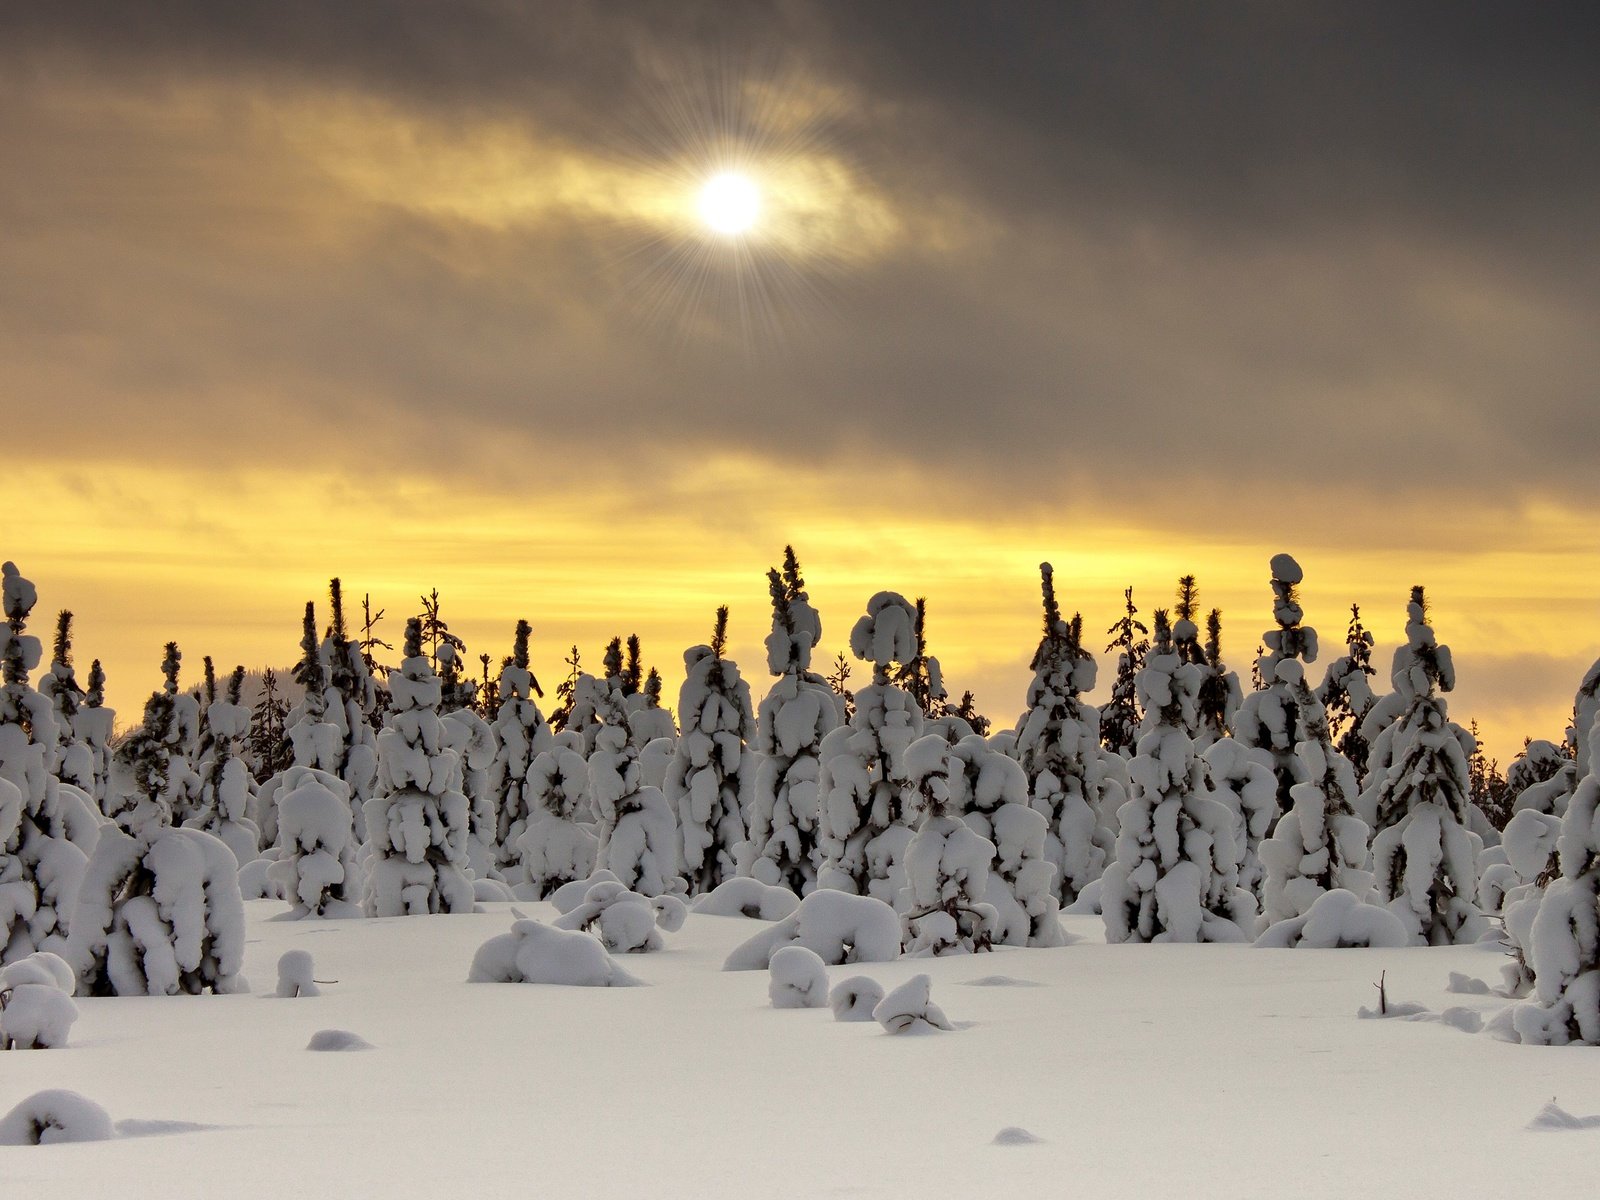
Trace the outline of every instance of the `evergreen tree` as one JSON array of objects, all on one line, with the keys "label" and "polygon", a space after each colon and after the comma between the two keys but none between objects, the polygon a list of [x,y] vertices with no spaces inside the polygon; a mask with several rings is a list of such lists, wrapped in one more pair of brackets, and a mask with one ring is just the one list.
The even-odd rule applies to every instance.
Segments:
[{"label": "evergreen tree", "polygon": [[906,773],[905,750],[923,733],[924,714],[914,697],[892,683],[893,668],[915,656],[915,609],[897,592],[876,593],[851,632],[851,648],[857,659],[873,665],[873,681],[857,693],[851,724],[831,731],[823,741],[819,840],[823,859],[817,886],[871,896],[892,904],[904,883],[903,860],[912,832],[914,786]]},{"label": "evergreen tree", "polygon": [[776,679],[760,706],[756,744],[759,751],[749,813],[748,839],[739,856],[740,873],[805,896],[814,889],[821,860],[818,838],[818,788],[823,740],[842,722],[839,702],[825,679],[810,669],[812,653],[822,634],[821,618],[810,602],[793,548],[786,545],[783,569],[768,570],[773,625],[765,643],[768,669]]},{"label": "evergreen tree", "polygon": [[50,670],[40,678],[39,692],[50,701],[56,739],[53,773],[59,781],[77,787],[99,807],[95,795],[95,771],[94,750],[85,737],[80,716],[84,707],[84,691],[76,680],[71,651],[71,629],[73,613],[62,609],[58,615]]},{"label": "evergreen tree", "polygon": [[1375,641],[1361,621],[1359,605],[1352,604],[1350,621],[1346,637],[1346,654],[1330,664],[1316,697],[1326,708],[1328,721],[1335,748],[1353,765],[1358,786],[1365,783],[1370,746],[1363,732],[1363,725],[1376,700],[1370,682],[1376,672],[1370,661]]},{"label": "evergreen tree", "polygon": [[556,688],[556,705],[550,716],[549,721],[554,732],[561,732],[565,730],[574,707],[578,680],[583,676],[578,646],[572,645],[569,656],[564,660],[570,669],[567,677]]},{"label": "evergreen tree", "polygon": [[736,666],[725,654],[728,608],[718,607],[711,644],[691,647],[684,653],[685,681],[680,691],[679,712],[683,730],[667,774],[665,796],[677,816],[683,870],[691,895],[710,891],[736,874],[738,851],[746,836],[743,813],[750,801],[756,770],[756,758],[748,744],[756,730],[748,687]]},{"label": "evergreen tree", "polygon": [[1408,607],[1407,644],[1396,650],[1392,672],[1393,685],[1405,708],[1374,745],[1372,780],[1360,800],[1362,814],[1375,831],[1372,849],[1376,897],[1401,919],[1415,944],[1446,944],[1476,941],[1486,924],[1476,904],[1480,839],[1470,828],[1469,735],[1449,721],[1442,694],[1453,689],[1456,676],[1448,646],[1437,643],[1428,619],[1424,589],[1415,587]]},{"label": "evergreen tree", "polygon": [[1304,576],[1301,567],[1290,554],[1274,555],[1270,565],[1276,627],[1262,636],[1266,652],[1258,659],[1258,688],[1244,699],[1235,721],[1235,737],[1246,745],[1264,750],[1271,756],[1277,783],[1277,797],[1280,814],[1292,806],[1292,787],[1305,780],[1304,765],[1296,754],[1296,746],[1307,739],[1309,713],[1302,709],[1300,697],[1311,694],[1296,686],[1304,677],[1305,665],[1315,662],[1319,645],[1315,629],[1302,624],[1303,613],[1296,591]]},{"label": "evergreen tree", "polygon": [[1070,623],[1063,617],[1055,591],[1051,563],[1040,564],[1044,619],[1043,635],[1030,663],[1034,676],[1027,693],[1027,709],[1017,721],[1015,752],[1026,776],[1030,803],[1047,821],[1046,858],[1056,869],[1054,884],[1056,898],[1071,904],[1084,887],[1100,877],[1113,846],[1115,812],[1127,795],[1121,758],[1100,745],[1100,712],[1079,697],[1094,686],[1098,664],[1081,645],[1081,620],[1075,615]]},{"label": "evergreen tree", "polygon": [[1472,801],[1484,815],[1494,829],[1503,830],[1511,815],[1511,798],[1506,780],[1499,772],[1498,761],[1488,758],[1481,745],[1478,723],[1474,718],[1469,726],[1473,747],[1468,759],[1469,775],[1469,794]]},{"label": "evergreen tree", "polygon": [[277,673],[271,668],[265,668],[261,675],[261,690],[252,712],[251,725],[247,745],[254,762],[253,776],[258,785],[285,769],[293,763],[292,748],[287,737],[287,706],[277,692]]},{"label": "evergreen tree", "polygon": [[913,810],[918,827],[905,852],[905,884],[895,899],[902,921],[902,938],[907,954],[936,956],[990,949],[1000,914],[984,900],[996,854],[995,846],[962,819],[963,788],[952,788],[951,747],[943,736],[934,732],[917,740],[907,749],[907,776],[914,790]]},{"label": "evergreen tree", "polygon": [[589,679],[599,694],[598,722],[594,731],[593,751],[588,760],[590,795],[598,817],[599,865],[609,870],[629,889],[651,897],[684,889],[679,873],[679,840],[673,812],[659,788],[644,783],[639,752],[629,736],[625,700],[619,688],[603,689],[587,675],[579,680],[579,694],[575,706],[582,704],[583,679]]},{"label": "evergreen tree", "polygon": [[250,713],[241,700],[245,669],[240,665],[231,673],[223,697],[218,699],[211,658],[205,658],[207,703],[202,716],[204,748],[198,769],[201,780],[199,809],[187,819],[184,825],[209,832],[225,843],[241,865],[252,860],[259,852],[259,829],[248,817],[252,791],[250,774],[244,761],[239,755],[241,744],[249,731]]},{"label": "evergreen tree", "polygon": [[95,805],[102,813],[106,810],[112,753],[111,746],[115,723],[115,710],[105,706],[105,675],[99,659],[91,663],[84,703],[76,715],[75,723],[80,743],[88,749],[92,766],[92,786],[88,790]]},{"label": "evergreen tree", "polygon": [[336,577],[330,580],[329,594],[331,619],[318,653],[327,666],[324,720],[338,729],[340,742],[338,762],[330,769],[348,788],[354,823],[354,837],[357,844],[365,840],[364,804],[373,794],[377,768],[377,736],[374,722],[380,711],[379,690],[360,642],[351,638],[344,612],[341,580]]},{"label": "evergreen tree", "polygon": [[1205,673],[1198,698],[1199,738],[1204,745],[1231,736],[1234,720],[1242,701],[1241,685],[1237,674],[1228,668],[1222,657],[1221,640],[1221,611],[1213,608],[1207,616],[1207,635],[1204,652]]},{"label": "evergreen tree", "polygon": [[833,672],[825,678],[830,688],[839,698],[843,714],[843,721],[847,722],[853,719],[855,711],[855,693],[848,688],[848,681],[853,670],[842,651],[837,654]]},{"label": "evergreen tree", "polygon": [[502,869],[520,898],[541,900],[566,883],[588,879],[595,873],[600,844],[590,820],[589,769],[582,756],[572,749],[553,743],[550,749],[538,753],[528,770],[526,794],[530,818],[516,839],[518,858],[514,869],[509,863]]},{"label": "evergreen tree", "polygon": [[518,841],[538,811],[531,794],[534,781],[529,771],[538,755],[555,749],[555,739],[534,698],[543,694],[531,669],[530,643],[531,627],[526,620],[519,620],[515,628],[512,657],[498,677],[499,709],[493,726],[498,748],[490,774],[490,788],[496,798],[496,869],[514,885],[525,881],[516,877],[523,853]]},{"label": "evergreen tree", "polygon": [[1112,638],[1105,651],[1118,651],[1118,664],[1110,701],[1100,710],[1102,742],[1106,749],[1125,758],[1131,757],[1136,749],[1141,718],[1138,702],[1136,681],[1148,651],[1148,628],[1136,618],[1138,611],[1132,599],[1132,586],[1125,589],[1125,614],[1106,631]]}]

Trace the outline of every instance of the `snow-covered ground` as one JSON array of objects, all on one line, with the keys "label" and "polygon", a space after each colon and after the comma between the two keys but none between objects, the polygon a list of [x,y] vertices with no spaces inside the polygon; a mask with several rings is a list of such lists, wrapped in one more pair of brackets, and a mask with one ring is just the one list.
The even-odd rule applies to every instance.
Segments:
[{"label": "snow-covered ground", "polygon": [[[1494,1013],[1506,1000],[1446,992],[1450,971],[1498,983],[1499,954],[1478,947],[1278,952],[1231,945],[1105,945],[1099,917],[1066,917],[1071,946],[829,968],[831,982],[863,973],[890,987],[924,971],[956,1031],[896,1038],[873,1023],[837,1023],[827,1008],[773,1009],[765,971],[722,973],[723,957],[761,923],[693,913],[661,952],[627,956],[624,966],[649,987],[609,989],[466,983],[475,949],[511,926],[508,904],[470,915],[286,922],[279,901],[249,902],[248,996],[83,999],[69,1049],[0,1054],[0,1113],[41,1088],[71,1088],[106,1107],[122,1135],[107,1142],[0,1149],[0,1197],[56,1197],[946,1197],[1498,1197],[1555,1193],[1592,1174],[1600,1128],[1537,1132],[1528,1126],[1552,1097],[1576,1117],[1600,1113],[1600,1048],[1523,1048],[1432,1020],[1358,1020],[1384,970],[1390,1001]],[[321,997],[275,999],[278,957],[291,948],[313,954]],[[308,1051],[314,1033],[348,1030],[373,1046],[353,1053]],[[552,918],[549,904],[527,904],[529,915]]]}]

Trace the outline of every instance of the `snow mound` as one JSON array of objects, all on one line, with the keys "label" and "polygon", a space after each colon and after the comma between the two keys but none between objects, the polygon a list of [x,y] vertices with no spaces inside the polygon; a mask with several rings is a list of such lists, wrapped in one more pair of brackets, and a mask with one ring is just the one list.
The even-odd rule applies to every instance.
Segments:
[{"label": "snow mound", "polygon": [[314,978],[314,966],[311,954],[303,950],[289,950],[278,959],[278,981],[276,995],[280,998],[316,997],[321,994]]},{"label": "snow mound", "polygon": [[620,883],[620,879],[610,870],[602,868],[584,879],[570,881],[552,892],[547,898],[559,914],[565,915],[583,903],[591,887],[603,882]]},{"label": "snow mound", "polygon": [[1398,948],[1410,945],[1410,937],[1402,921],[1388,909],[1361,902],[1351,891],[1334,889],[1319,896],[1304,915],[1274,923],[1253,943],[1260,948]]},{"label": "snow mound", "polygon": [[488,878],[475,878],[472,882],[475,902],[514,902],[516,897],[510,887],[500,880]]},{"label": "snow mound", "polygon": [[768,969],[772,955],[788,944],[799,944],[815,952],[827,965],[857,962],[885,962],[899,958],[901,946],[901,921],[892,907],[881,900],[822,888],[802,900],[793,914],[735,948],[724,963],[724,971]]},{"label": "snow mound", "polygon": [[802,946],[790,945],[780,949],[771,956],[768,994],[774,1008],[819,1008],[829,1005],[828,985],[826,966],[816,953]]},{"label": "snow mound", "polygon": [[1527,1129],[1534,1131],[1567,1131],[1600,1127],[1600,1116],[1577,1117],[1558,1106],[1557,1099],[1553,1097],[1528,1124]]},{"label": "snow mound", "polygon": [[962,986],[985,987],[1013,987],[1028,988],[1045,986],[1037,981],[1022,979],[1004,975],[989,975],[969,980],[960,981]]},{"label": "snow mound", "polygon": [[490,939],[479,948],[470,967],[468,981],[598,987],[643,985],[616,964],[598,939],[586,933],[561,929],[526,918],[515,921],[510,932]]},{"label": "snow mound", "polygon": [[1019,1126],[1009,1126],[999,1130],[990,1143],[999,1146],[1009,1146],[1039,1144],[1046,1140]]},{"label": "snow mound", "polygon": [[561,930],[582,930],[596,934],[607,951],[632,953],[656,951],[664,946],[657,927],[672,932],[682,927],[687,908],[675,894],[650,897],[631,891],[618,881],[601,881],[592,885],[579,903],[563,914],[552,925]]},{"label": "snow mound", "polygon": [[692,905],[692,911],[699,914],[723,917],[741,917],[771,922],[780,921],[793,914],[800,904],[799,898],[787,888],[768,885],[750,877],[737,877],[727,880],[713,890],[698,897]]},{"label": "snow mound", "polygon": [[874,1020],[874,1009],[885,998],[882,986],[869,977],[857,975],[847,978],[835,986],[829,996],[829,1005],[837,1022],[866,1022]]},{"label": "snow mound", "polygon": [[887,994],[874,1010],[873,1017],[889,1034],[926,1033],[938,1030],[947,1031],[954,1028],[940,1008],[931,1002],[931,978],[924,973],[913,977]]},{"label": "snow mound", "polygon": [[108,1140],[115,1135],[109,1116],[102,1107],[79,1094],[68,1090],[52,1089],[35,1093],[25,1099],[0,1119],[0,1145],[18,1146]]},{"label": "snow mound", "polygon": [[1361,1019],[1431,1019],[1434,1015],[1423,1005],[1411,1002],[1388,1003],[1386,1011],[1364,1007],[1358,1008],[1357,1017]]},{"label": "snow mound", "polygon": [[330,1052],[359,1051],[373,1049],[373,1045],[351,1031],[336,1029],[323,1029],[315,1032],[305,1048],[310,1051]]},{"label": "snow mound", "polygon": [[1491,987],[1487,982],[1458,972],[1450,972],[1446,991],[1454,994],[1485,995],[1491,994]]},{"label": "snow mound", "polygon": [[71,997],[75,987],[75,975],[63,959],[49,952],[35,952],[0,969],[0,1049],[60,1049],[67,1045],[70,1029],[78,1015],[78,1009]]}]

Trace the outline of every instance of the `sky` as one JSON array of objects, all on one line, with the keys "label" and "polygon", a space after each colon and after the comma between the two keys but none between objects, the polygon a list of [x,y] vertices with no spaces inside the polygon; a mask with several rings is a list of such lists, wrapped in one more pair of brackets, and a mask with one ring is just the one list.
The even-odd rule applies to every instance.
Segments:
[{"label": "sky", "polygon": [[[571,644],[595,667],[608,637],[636,631],[675,691],[684,646],[707,640],[717,604],[732,606],[730,647],[760,694],[766,570],[794,543],[822,614],[828,659],[878,589],[928,597],[930,650],[1002,725],[1020,710],[1038,624],[1038,562],[1053,561],[1064,605],[1097,631],[1118,617],[1125,585],[1147,615],[1187,572],[1224,614],[1224,651],[1243,672],[1270,618],[1267,560],[1287,550],[1306,568],[1305,609],[1331,657],[1358,602],[1388,664],[1412,583],[1423,583],[1461,674],[1453,716],[1477,719],[1502,763],[1530,736],[1559,738],[1579,679],[1600,651],[1600,441],[1594,196],[1600,193],[1600,20],[1588,6],[1464,3],[714,4],[348,3],[66,2],[0,8],[0,378],[11,505],[0,546],[41,589],[39,616],[74,609],[80,657],[102,657],[125,718],[157,682],[164,641],[230,666],[293,662],[301,608],[335,575],[385,608],[389,640],[431,587],[472,653],[507,654],[517,618],[533,622],[535,668],[550,687]],[[726,168],[756,183],[763,210],[746,237],[711,234],[695,216],[698,188]]]}]

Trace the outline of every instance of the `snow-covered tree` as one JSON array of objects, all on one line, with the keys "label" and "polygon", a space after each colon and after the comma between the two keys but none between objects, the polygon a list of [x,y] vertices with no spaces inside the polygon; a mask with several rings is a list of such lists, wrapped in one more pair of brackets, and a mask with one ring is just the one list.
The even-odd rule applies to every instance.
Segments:
[{"label": "snow-covered tree", "polygon": [[660,790],[643,782],[639,748],[632,744],[627,726],[625,698],[619,689],[608,689],[602,694],[593,751],[588,760],[590,795],[598,818],[599,866],[610,870],[628,889],[651,897],[681,890],[679,837],[673,811]]},{"label": "snow-covered tree", "polygon": [[267,870],[284,897],[291,903],[294,917],[352,917],[362,915],[360,876],[356,843],[352,835],[351,795],[347,784],[335,774],[306,766],[293,766],[284,774],[278,805],[280,855]]},{"label": "snow-covered tree", "polygon": [[1233,812],[1212,795],[1206,766],[1188,733],[1203,673],[1195,664],[1180,662],[1164,609],[1155,613],[1155,640],[1137,679],[1138,699],[1149,723],[1129,764],[1131,798],[1120,808],[1116,856],[1103,877],[1101,900],[1108,942],[1164,941],[1205,942],[1245,940],[1256,920],[1255,899],[1239,884],[1240,850],[1235,838]]},{"label": "snow-covered tree", "polygon": [[457,752],[447,747],[439,713],[440,682],[423,648],[420,619],[407,621],[403,664],[388,678],[392,709],[378,740],[379,767],[376,794],[366,803],[366,821],[371,854],[362,904],[369,917],[472,911],[474,889],[467,875],[468,802],[461,789],[461,765]]},{"label": "snow-covered tree", "polygon": [[1315,695],[1325,708],[1335,749],[1352,763],[1358,786],[1365,782],[1370,745],[1363,733],[1363,725],[1376,700],[1370,681],[1376,672],[1371,663],[1374,640],[1361,621],[1359,605],[1352,604],[1350,622],[1346,637],[1346,654],[1330,664]]},{"label": "snow-covered tree", "polygon": [[244,919],[236,857],[219,838],[197,828],[174,828],[175,802],[188,799],[190,779],[197,779],[183,751],[188,699],[177,690],[179,655],[176,644],[168,643],[164,663],[165,685],[146,702],[143,725],[118,748],[112,786],[118,794],[116,825],[103,827],[83,879],[65,956],[77,973],[80,992],[87,995],[145,995],[242,991],[248,987],[240,975],[244,944]]},{"label": "snow-covered tree", "polygon": [[241,700],[245,669],[238,665],[230,676],[223,698],[211,698],[202,715],[204,755],[198,767],[201,781],[199,807],[183,824],[214,834],[227,845],[241,865],[256,857],[259,850],[259,829],[248,816],[253,782],[239,749],[249,729],[249,711]]},{"label": "snow-covered tree", "polygon": [[1055,593],[1051,563],[1040,564],[1044,617],[1044,632],[1030,664],[1034,674],[1027,693],[1027,708],[1016,724],[1015,754],[1025,772],[1030,802],[1047,822],[1046,857],[1055,868],[1055,897],[1071,904],[1083,888],[1100,877],[1113,846],[1115,812],[1126,797],[1122,759],[1100,745],[1100,712],[1080,699],[1080,693],[1093,689],[1097,670],[1095,659],[1081,646],[1081,618],[1064,619]]},{"label": "snow-covered tree", "polygon": [[1019,763],[980,735],[970,734],[950,748],[949,775],[953,806],[973,830],[996,848],[982,900],[996,911],[996,923],[991,934],[993,942],[1012,945],[1051,947],[1065,943],[1054,882],[1055,868],[1047,856],[1048,825],[1043,815],[1030,806],[1027,777]]},{"label": "snow-covered tree", "polygon": [[812,651],[821,638],[821,618],[810,604],[793,547],[786,547],[784,568],[768,570],[768,580],[773,609],[772,629],[766,640],[767,664],[776,680],[759,707],[756,747],[759,755],[750,801],[747,840],[740,853],[740,871],[769,885],[786,887],[803,896],[815,888],[820,857],[817,837],[822,744],[827,735],[841,724],[840,707],[826,681],[810,669]]},{"label": "snow-covered tree", "polygon": [[989,949],[998,920],[998,912],[984,900],[997,849],[963,820],[959,804],[964,788],[952,790],[950,746],[942,735],[933,733],[914,741],[906,753],[906,772],[915,794],[912,817],[919,823],[904,856],[905,884],[897,898],[906,952],[913,955],[941,955]]},{"label": "snow-covered tree", "polygon": [[743,813],[753,787],[757,759],[747,744],[755,730],[748,685],[740,677],[737,664],[725,656],[728,608],[718,608],[711,644],[688,648],[684,655],[686,677],[680,692],[678,713],[682,732],[667,775],[665,794],[677,817],[682,865],[691,896],[710,891],[737,872],[737,849],[746,840]]},{"label": "snow-covered tree", "polygon": [[278,691],[278,674],[270,667],[261,672],[260,692],[252,709],[250,730],[246,744],[254,778],[259,785],[293,764],[292,746],[287,737],[288,708]]},{"label": "snow-covered tree", "polygon": [[489,776],[489,788],[496,799],[495,866],[502,874],[522,858],[518,843],[536,809],[530,797],[530,769],[536,756],[555,748],[554,736],[534,697],[544,695],[530,668],[530,624],[520,619],[515,627],[513,652],[510,662],[502,668],[498,682],[500,701],[492,728],[498,745]]},{"label": "snow-covered tree", "polygon": [[1508,770],[1507,787],[1512,797],[1512,814],[1530,810],[1559,817],[1564,815],[1578,783],[1579,769],[1577,761],[1565,753],[1562,748],[1546,740],[1530,741]]},{"label": "snow-covered tree", "polygon": [[92,764],[92,787],[87,789],[96,807],[104,813],[106,807],[112,752],[111,744],[115,725],[115,710],[105,705],[105,675],[99,659],[94,659],[91,664],[83,705],[78,710],[75,720],[77,739],[89,752]]},{"label": "snow-covered tree", "polygon": [[1244,698],[1235,721],[1235,737],[1246,745],[1266,751],[1271,756],[1277,783],[1277,803],[1281,813],[1292,807],[1292,787],[1303,780],[1303,765],[1295,752],[1298,744],[1306,739],[1309,714],[1302,709],[1300,698],[1311,693],[1296,686],[1304,677],[1304,665],[1315,662],[1319,650],[1316,630],[1302,624],[1303,613],[1296,590],[1303,578],[1303,570],[1289,554],[1277,554],[1270,561],[1276,628],[1262,635],[1266,651],[1257,662],[1260,687]]},{"label": "snow-covered tree", "polygon": [[856,693],[852,722],[830,732],[822,742],[822,772],[820,778],[819,844],[823,858],[817,886],[875,897],[891,905],[904,885],[902,863],[910,839],[914,788],[906,773],[905,751],[923,731],[925,716],[911,695],[891,682],[891,668],[915,654],[914,608],[896,592],[875,593],[851,633],[851,648],[857,659],[873,664],[873,682]]},{"label": "snow-covered tree", "polygon": [[291,710],[286,719],[285,735],[290,743],[293,763],[337,774],[343,761],[344,735],[339,723],[341,715],[337,710],[330,714],[328,672],[318,633],[313,601],[307,601],[304,612],[301,644],[302,655],[293,672],[293,680],[303,688],[300,703]]},{"label": "snow-covered tree", "polygon": [[1594,756],[1600,741],[1600,659],[1586,673],[1575,696],[1573,732],[1574,756],[1578,775],[1583,778],[1595,772]]},{"label": "snow-covered tree", "polygon": [[[641,749],[656,741],[676,742],[678,731],[671,712],[661,706],[662,679],[658,670],[650,668],[638,692],[628,697],[626,703],[627,717],[631,740]],[[630,640],[636,646],[637,638]]]},{"label": "snow-covered tree", "polygon": [[1436,640],[1428,619],[1423,588],[1415,587],[1408,607],[1407,644],[1396,650],[1391,675],[1395,693],[1405,704],[1398,718],[1374,744],[1369,786],[1360,798],[1360,813],[1375,831],[1372,849],[1376,897],[1400,917],[1417,944],[1446,944],[1476,941],[1486,924],[1477,904],[1477,858],[1483,842],[1469,828],[1468,734],[1450,721],[1441,693],[1454,689],[1455,673],[1449,648]]},{"label": "snow-covered tree", "polygon": [[498,746],[492,728],[473,707],[460,707],[441,714],[441,728],[445,746],[457,752],[461,773],[461,790],[468,800],[469,813],[468,860],[472,875],[478,878],[493,878],[497,859],[498,816],[496,795],[490,781]]},{"label": "snow-covered tree", "polygon": [[94,753],[83,737],[79,716],[84,704],[84,692],[76,680],[71,651],[71,627],[73,615],[69,610],[60,610],[49,671],[40,677],[38,691],[50,702],[56,739],[52,772],[59,781],[77,787],[93,800],[95,794]]},{"label": "snow-covered tree", "polygon": [[518,855],[516,866],[506,865],[502,872],[521,898],[540,900],[565,884],[590,877],[596,870],[600,842],[591,823],[587,821],[589,777],[588,765],[575,750],[553,745],[537,755],[527,771],[525,795],[530,816],[515,842]]},{"label": "snow-covered tree", "polygon": [[53,771],[57,744],[51,701],[30,686],[29,673],[39,665],[43,649],[38,639],[26,633],[26,621],[37,601],[36,589],[7,561],[0,574],[0,603],[6,622],[0,629],[0,966],[42,950],[60,951],[70,925],[79,884],[98,837],[98,817],[71,787],[63,788]]},{"label": "snow-covered tree", "polygon": [[1302,710],[1310,714],[1306,738],[1296,746],[1307,778],[1292,788],[1293,807],[1278,823],[1272,837],[1260,844],[1260,857],[1266,871],[1263,892],[1264,923],[1268,926],[1305,915],[1322,894],[1341,888],[1363,901],[1371,893],[1372,873],[1367,869],[1369,829],[1354,811],[1357,789],[1354,767],[1334,746],[1325,708],[1301,696]]},{"label": "snow-covered tree", "polygon": [[1202,682],[1197,703],[1201,741],[1206,745],[1230,735],[1242,698],[1241,685],[1237,673],[1229,669],[1223,659],[1221,647],[1221,611],[1213,608],[1207,616],[1207,635],[1204,651],[1204,660],[1208,670]]},{"label": "snow-covered tree", "polygon": [[1269,756],[1260,749],[1247,746],[1233,738],[1227,737],[1211,744],[1203,753],[1214,798],[1227,806],[1233,815],[1235,844],[1239,854],[1239,884],[1260,898],[1264,871],[1258,848],[1279,818],[1275,778]]},{"label": "snow-covered tree", "polygon": [[1106,749],[1124,758],[1132,756],[1136,751],[1141,721],[1136,681],[1149,649],[1148,629],[1137,617],[1138,610],[1132,600],[1133,590],[1131,586],[1125,589],[1125,614],[1106,631],[1112,638],[1105,651],[1118,651],[1117,670],[1109,702],[1100,710],[1101,738]]},{"label": "snow-covered tree", "polygon": [[330,622],[319,653],[327,665],[325,720],[339,728],[341,741],[340,758],[335,772],[348,787],[355,820],[356,841],[365,841],[364,802],[372,796],[377,768],[375,717],[380,710],[379,691],[361,644],[351,637],[344,611],[341,579],[334,577],[330,582]]}]

